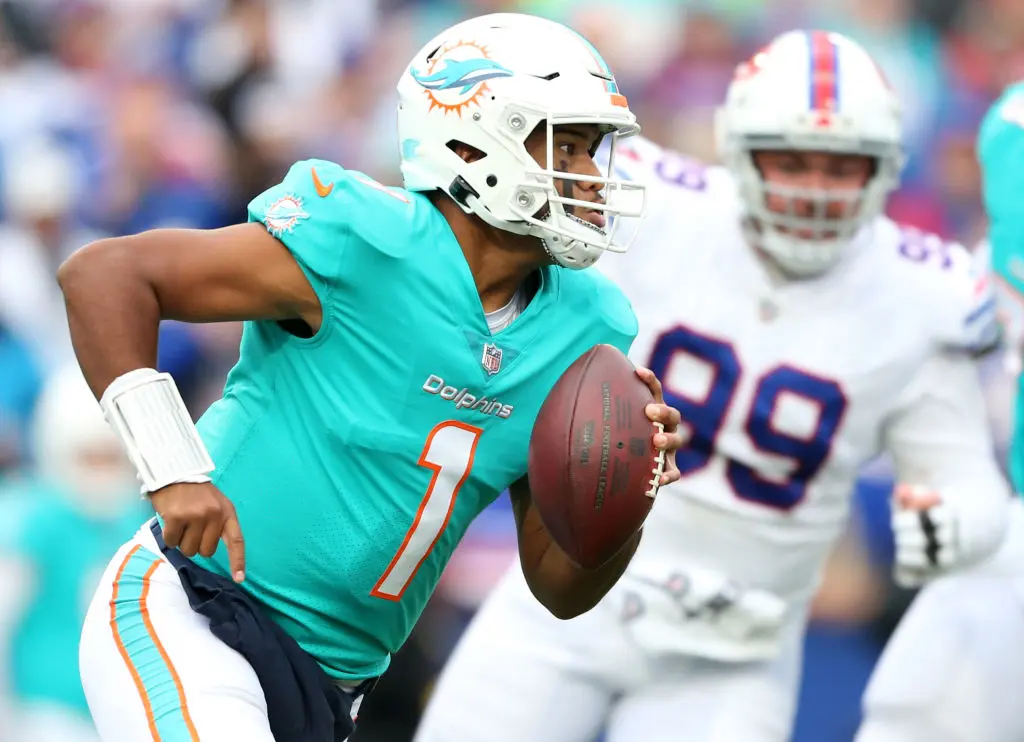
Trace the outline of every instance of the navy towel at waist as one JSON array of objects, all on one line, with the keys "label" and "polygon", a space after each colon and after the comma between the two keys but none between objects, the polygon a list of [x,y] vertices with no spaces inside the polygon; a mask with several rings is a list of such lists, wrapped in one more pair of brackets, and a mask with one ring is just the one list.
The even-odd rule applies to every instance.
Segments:
[{"label": "navy towel at waist", "polygon": [[227,645],[241,654],[251,665],[261,684],[267,705],[269,723],[276,742],[344,742],[355,730],[352,714],[353,703],[372,689],[376,679],[367,680],[349,693],[339,687],[299,645],[264,613],[258,604],[231,580],[203,569],[164,542],[159,522],[154,518],[151,528],[157,544],[176,571],[193,610],[210,620],[210,631]]}]

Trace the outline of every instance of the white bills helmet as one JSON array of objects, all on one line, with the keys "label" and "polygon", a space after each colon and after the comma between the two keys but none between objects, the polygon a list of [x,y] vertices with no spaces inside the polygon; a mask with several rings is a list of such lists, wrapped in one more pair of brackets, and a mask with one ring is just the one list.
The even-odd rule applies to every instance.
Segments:
[{"label": "white bills helmet", "polygon": [[[820,31],[792,31],[780,36],[738,69],[716,120],[718,148],[721,159],[738,179],[747,224],[752,224],[751,238],[786,270],[797,275],[815,275],[834,265],[861,227],[883,213],[888,194],[897,187],[905,159],[902,147],[902,124],[899,102],[876,63],[862,47],[840,34]],[[765,150],[799,150],[864,155],[875,159],[874,172],[863,189],[845,194],[767,184],[756,166],[752,153]],[[816,205],[812,216],[774,212],[767,207],[768,195],[780,196],[789,201],[806,200]],[[825,214],[829,203],[844,199],[850,206],[840,219]]]}]

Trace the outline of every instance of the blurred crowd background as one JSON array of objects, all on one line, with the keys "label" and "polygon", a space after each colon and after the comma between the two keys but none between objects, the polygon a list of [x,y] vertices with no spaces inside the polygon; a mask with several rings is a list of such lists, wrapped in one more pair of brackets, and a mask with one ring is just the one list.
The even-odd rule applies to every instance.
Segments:
[{"label": "blurred crowd background", "polygon": [[[890,211],[897,219],[973,245],[985,234],[973,140],[981,116],[1004,85],[1024,76],[1024,3],[1019,0],[163,0],[0,0],[0,742],[17,742],[11,721],[22,711],[73,727],[88,718],[77,679],[76,628],[99,569],[144,516],[146,506],[130,486],[119,502],[87,508],[83,469],[71,476],[47,443],[40,397],[73,359],[55,270],[65,256],[94,238],[166,226],[214,227],[245,220],[247,201],[280,179],[291,162],[307,157],[331,159],[390,184],[399,184],[393,86],[412,53],[439,30],[463,18],[492,11],[528,11],[569,23],[602,49],[647,134],[661,143],[713,162],[711,120],[736,65],[780,31],[800,26],[845,32],[873,52],[903,101],[910,163]],[[796,741],[845,742],[856,728],[858,695],[883,643],[912,596],[895,589],[887,578],[891,547],[886,503],[891,484],[884,462],[865,472],[850,532],[830,564],[807,645],[805,680]],[[417,631],[365,708],[356,742],[408,741],[431,682],[476,605],[514,555],[514,530],[506,502],[500,501],[474,525]],[[237,325],[186,326],[166,322],[161,335],[160,366],[173,374],[196,417],[218,395],[237,352]],[[996,361],[989,370],[994,425],[1000,442],[1006,439],[1009,379]],[[85,471],[110,467],[109,452],[81,449],[76,455]],[[59,593],[49,588],[67,571],[84,581]],[[50,522],[57,511],[68,513],[59,526]]]}]

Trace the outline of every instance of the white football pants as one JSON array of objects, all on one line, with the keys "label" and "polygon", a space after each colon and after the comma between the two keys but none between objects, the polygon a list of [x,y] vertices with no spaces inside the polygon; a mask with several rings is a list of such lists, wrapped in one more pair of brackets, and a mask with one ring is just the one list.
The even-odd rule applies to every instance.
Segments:
[{"label": "white football pants", "polygon": [[209,632],[208,620],[192,610],[175,571],[160,553],[147,523],[114,557],[103,576],[85,619],[80,647],[80,673],[91,712],[102,742],[274,742],[267,717],[267,707],[261,686],[248,661]]},{"label": "white football pants", "polygon": [[1024,503],[1015,503],[1006,537],[1001,549],[987,561],[967,571],[939,579],[922,589],[890,640],[869,683],[864,699],[864,719],[855,742],[1024,742],[1024,715],[1017,692],[1024,687]]},{"label": "white football pants", "polygon": [[590,742],[606,727],[608,742],[788,742],[795,712],[802,652],[803,622],[786,625],[781,657],[770,661],[727,663],[680,655],[651,656],[637,648],[609,600],[582,616],[565,622],[554,618],[532,597],[517,560],[471,623],[440,677],[414,742]]}]

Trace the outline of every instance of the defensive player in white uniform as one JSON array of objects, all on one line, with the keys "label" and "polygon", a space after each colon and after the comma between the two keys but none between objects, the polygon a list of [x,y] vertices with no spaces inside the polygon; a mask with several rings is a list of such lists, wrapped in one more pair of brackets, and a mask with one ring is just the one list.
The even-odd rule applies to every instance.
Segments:
[{"label": "defensive player in white uniform", "polygon": [[[970,569],[933,581],[917,597],[886,648],[874,672],[864,698],[864,720],[856,738],[857,742],[1017,742],[1024,740],[1024,718],[1013,690],[1024,686],[1024,505],[1019,497],[1012,502],[1009,526],[1002,546],[995,555]],[[985,269],[989,261],[996,273],[992,278],[998,292],[1008,360],[1017,366],[1021,358],[1024,281],[1018,267],[1024,244],[1024,210],[1021,205],[1024,192],[1024,83],[1011,86],[989,112],[979,132],[979,152],[989,224],[989,241],[976,248],[976,261]],[[1018,493],[1024,484],[1024,399],[1018,390],[1015,428],[1010,450],[1009,469]]]},{"label": "defensive player in white uniform", "polygon": [[424,717],[416,742],[589,742],[604,727],[610,742],[782,742],[789,739],[800,672],[802,636],[823,563],[846,522],[858,467],[884,451],[892,455],[900,484],[894,518],[899,579],[917,581],[986,557],[1003,536],[1010,493],[993,456],[973,354],[996,340],[987,285],[972,274],[968,252],[932,236],[902,229],[882,215],[887,195],[896,186],[903,161],[898,103],[876,65],[862,48],[838,34],[792,32],[782,36],[738,70],[718,122],[723,168],[702,168],[641,139],[615,165],[647,183],[652,210],[628,256],[610,256],[601,262],[633,302],[641,328],[630,354],[663,378],[666,400],[679,409],[690,439],[676,457],[683,479],[660,493],[636,554],[620,583],[591,612],[565,623],[551,618],[532,598],[517,565],[487,600],[445,669]]}]

